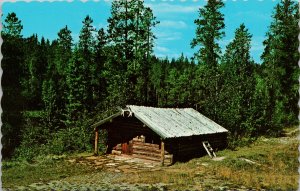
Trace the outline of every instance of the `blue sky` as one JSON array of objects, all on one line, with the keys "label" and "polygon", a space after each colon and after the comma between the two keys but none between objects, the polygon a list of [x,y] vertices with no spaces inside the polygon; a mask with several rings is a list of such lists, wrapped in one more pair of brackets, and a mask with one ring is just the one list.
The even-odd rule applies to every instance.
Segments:
[{"label": "blue sky", "polygon": [[[42,36],[51,40],[57,38],[58,31],[66,25],[71,29],[74,41],[78,40],[79,33],[82,26],[82,21],[86,15],[90,15],[94,21],[94,26],[98,29],[102,27],[107,28],[107,19],[110,15],[111,0],[106,0],[90,1],[84,2],[75,0],[71,2],[64,1],[44,2],[22,2],[18,1],[14,3],[10,2],[6,2],[2,4],[3,21],[8,12],[15,12],[23,25],[23,36],[27,37],[36,32],[40,38]],[[159,57],[178,58],[181,53],[190,58],[197,49],[191,49],[190,44],[191,40],[195,37],[195,31],[196,27],[194,21],[198,16],[198,10],[206,4],[206,0],[145,0],[145,5],[152,9],[160,24],[155,27],[154,32],[157,38],[155,42],[154,53]],[[271,22],[271,16],[274,7],[280,0],[235,0],[226,0],[225,7],[221,10],[225,15],[225,30],[226,36],[219,42],[224,52],[226,46],[234,37],[234,31],[241,23],[245,24],[249,31],[253,35],[252,42],[251,55],[256,62],[260,62],[260,56],[264,48],[262,43],[265,38],[265,35]]]}]

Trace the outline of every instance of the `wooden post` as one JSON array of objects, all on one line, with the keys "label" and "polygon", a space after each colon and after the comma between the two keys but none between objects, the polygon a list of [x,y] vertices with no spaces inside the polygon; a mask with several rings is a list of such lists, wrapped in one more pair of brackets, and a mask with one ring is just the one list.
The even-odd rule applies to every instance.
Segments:
[{"label": "wooden post", "polygon": [[163,167],[164,165],[165,153],[165,149],[163,140],[161,140],[161,163]]},{"label": "wooden post", "polygon": [[94,151],[94,155],[98,155],[98,146],[99,136],[99,132],[97,131],[99,131],[97,127],[95,129],[95,140]]}]

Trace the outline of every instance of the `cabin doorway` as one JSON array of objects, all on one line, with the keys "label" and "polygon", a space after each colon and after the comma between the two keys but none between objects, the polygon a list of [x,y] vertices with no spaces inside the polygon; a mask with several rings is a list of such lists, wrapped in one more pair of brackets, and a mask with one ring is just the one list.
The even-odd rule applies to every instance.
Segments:
[{"label": "cabin doorway", "polygon": [[126,143],[122,143],[122,153],[125,154],[131,154],[130,147],[129,143],[125,142]]}]

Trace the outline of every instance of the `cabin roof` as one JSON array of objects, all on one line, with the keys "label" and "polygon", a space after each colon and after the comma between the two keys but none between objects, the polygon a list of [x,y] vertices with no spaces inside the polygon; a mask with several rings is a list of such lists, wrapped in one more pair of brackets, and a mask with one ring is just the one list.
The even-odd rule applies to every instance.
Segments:
[{"label": "cabin roof", "polygon": [[[208,118],[201,114],[197,111],[191,108],[160,108],[141,106],[127,105],[126,111],[128,111],[132,113],[134,117],[135,117],[146,125],[156,133],[164,139],[168,138],[185,137],[196,135],[200,135],[220,133],[225,133],[229,131]],[[95,127],[99,126],[109,121],[118,116],[122,115],[122,111],[115,114],[93,125]]]}]

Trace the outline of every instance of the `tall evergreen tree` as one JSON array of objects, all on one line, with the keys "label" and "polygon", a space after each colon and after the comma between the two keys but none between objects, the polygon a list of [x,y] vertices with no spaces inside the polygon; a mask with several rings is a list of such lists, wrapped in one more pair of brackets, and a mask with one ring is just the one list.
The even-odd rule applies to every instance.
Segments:
[{"label": "tall evergreen tree", "polygon": [[96,30],[93,26],[93,20],[88,14],[82,22],[83,26],[80,32],[79,39],[78,53],[80,53],[80,57],[85,61],[81,63],[87,65],[83,67],[86,69],[84,70],[83,70],[81,75],[82,75],[83,84],[86,84],[85,91],[89,92],[88,93],[86,98],[85,100],[84,98],[82,103],[86,106],[87,109],[95,107],[96,106],[92,104],[96,104],[94,101],[97,92],[95,91],[97,87],[99,84],[97,76],[97,73],[99,73],[102,71],[97,71],[97,64],[95,60],[96,39],[95,38]]},{"label": "tall evergreen tree", "polygon": [[96,38],[95,57],[96,70],[95,71],[95,80],[96,78],[94,89],[93,99],[95,103],[94,105],[98,105],[99,106],[103,109],[105,108],[106,109],[104,101],[107,95],[107,88],[106,90],[107,85],[108,85],[103,73],[104,71],[105,64],[107,60],[109,47],[107,43],[107,35],[104,30],[103,28],[102,28],[98,30]]},{"label": "tall evergreen tree", "polygon": [[58,79],[60,79],[64,78],[66,71],[67,65],[69,61],[72,56],[73,39],[72,38],[70,29],[66,26],[65,27],[61,29],[58,33],[57,46],[55,59],[56,67],[61,78]]},{"label": "tall evergreen tree", "polygon": [[43,78],[42,89],[42,100],[44,104],[44,109],[46,113],[46,119],[49,126],[56,125],[54,126],[62,125],[58,122],[61,120],[62,113],[62,110],[64,106],[61,102],[64,97],[64,92],[61,86],[65,84],[65,82],[64,84],[65,79],[63,79],[57,67],[60,65],[56,63],[57,59],[56,57],[57,55],[58,45],[57,41],[53,41],[47,52],[47,56],[44,58],[47,59],[47,66],[44,79]]},{"label": "tall evergreen tree", "polygon": [[88,63],[86,62],[84,58],[81,57],[81,55],[78,50],[75,49],[72,59],[69,61],[67,71],[66,81],[68,93],[67,99],[66,110],[66,120],[65,122],[68,127],[70,127],[75,124],[77,120],[81,120],[83,115],[87,114],[88,112],[87,107],[85,103],[88,98],[88,82],[87,82],[85,77],[87,70]]},{"label": "tall evergreen tree", "polygon": [[108,20],[109,25],[108,28],[108,41],[112,48],[112,49],[108,64],[110,65],[108,68],[108,73],[118,73],[118,75],[112,75],[114,76],[110,83],[110,92],[114,92],[115,85],[120,84],[120,89],[118,89],[119,95],[111,95],[120,101],[114,103],[116,103],[121,105],[127,103],[144,103],[147,98],[147,92],[148,88],[147,81],[145,76],[148,76],[147,67],[147,56],[149,59],[152,52],[153,42],[154,36],[152,32],[152,29],[157,23],[150,8],[146,8],[143,3],[143,1],[137,0],[129,1],[121,0],[119,1],[113,1],[111,11],[111,16]]},{"label": "tall evergreen tree", "polygon": [[196,98],[195,107],[200,110],[206,115],[214,120],[217,120],[218,110],[217,108],[219,87],[220,81],[220,75],[218,69],[218,62],[220,57],[221,49],[218,43],[222,38],[225,34],[223,30],[225,26],[224,21],[224,15],[220,11],[221,8],[224,7],[224,3],[219,0],[208,0],[206,5],[202,8],[199,9],[199,18],[194,21],[197,27],[196,30],[196,37],[192,40],[191,45],[193,49],[197,46],[201,46],[198,52],[196,52],[194,57],[198,62],[198,68],[196,72],[196,78],[193,83],[195,86],[193,87],[197,93],[195,94]]},{"label": "tall evergreen tree", "polygon": [[10,156],[18,145],[20,141],[20,130],[22,126],[22,117],[21,112],[25,103],[23,97],[21,93],[22,91],[20,82],[21,78],[19,77],[23,74],[22,66],[24,62],[24,55],[23,46],[24,44],[21,33],[23,27],[20,20],[18,18],[15,13],[9,13],[5,19],[3,25],[3,29],[1,32],[3,43],[1,47],[1,51],[3,55],[1,62],[1,66],[3,71],[1,82],[2,89],[3,95],[1,102],[1,106],[3,110],[2,116],[1,116],[3,125],[1,127],[2,134],[3,136],[1,141],[3,147],[2,152],[2,156],[5,158]]},{"label": "tall evergreen tree", "polygon": [[252,110],[252,103],[255,85],[254,74],[254,63],[250,57],[251,39],[252,35],[250,35],[244,24],[241,24],[239,28],[235,32],[235,36],[232,42],[227,45],[225,53],[223,57],[222,66],[222,78],[224,82],[221,88],[219,96],[222,101],[218,107],[221,112],[221,117],[224,125],[237,135],[242,135],[246,133],[252,133],[253,124],[248,120],[251,120]]},{"label": "tall evergreen tree", "polygon": [[268,107],[269,115],[268,117],[274,127],[278,127],[282,125],[286,125],[297,122],[298,108],[297,104],[298,96],[298,80],[299,72],[297,63],[299,59],[298,47],[299,45],[298,39],[299,29],[298,25],[299,17],[299,13],[298,4],[291,0],[282,0],[275,8],[272,16],[273,20],[266,35],[267,39],[264,41],[265,49],[262,55],[263,64],[268,93],[270,99]]},{"label": "tall evergreen tree", "polygon": [[78,49],[83,52],[84,55],[82,56],[92,56],[90,55],[94,52],[95,46],[95,38],[94,36],[96,32],[96,30],[93,26],[93,20],[88,14],[82,22],[83,25],[79,36],[79,45]]},{"label": "tall evergreen tree", "polygon": [[23,25],[21,24],[21,20],[19,20],[17,16],[13,11],[12,13],[8,13],[8,14],[4,21],[2,35],[6,35],[17,38],[21,38],[22,37],[21,32],[23,28]]},{"label": "tall evergreen tree", "polygon": [[216,67],[218,63],[218,59],[220,58],[221,49],[218,43],[222,38],[225,34],[223,30],[225,28],[224,19],[224,15],[220,11],[221,8],[224,7],[224,3],[220,0],[208,0],[206,5],[202,8],[199,9],[199,18],[194,21],[197,27],[196,32],[196,37],[192,40],[191,45],[193,49],[197,46],[201,46],[200,47],[199,51],[195,53],[195,57],[199,63],[203,63],[211,67]]}]

